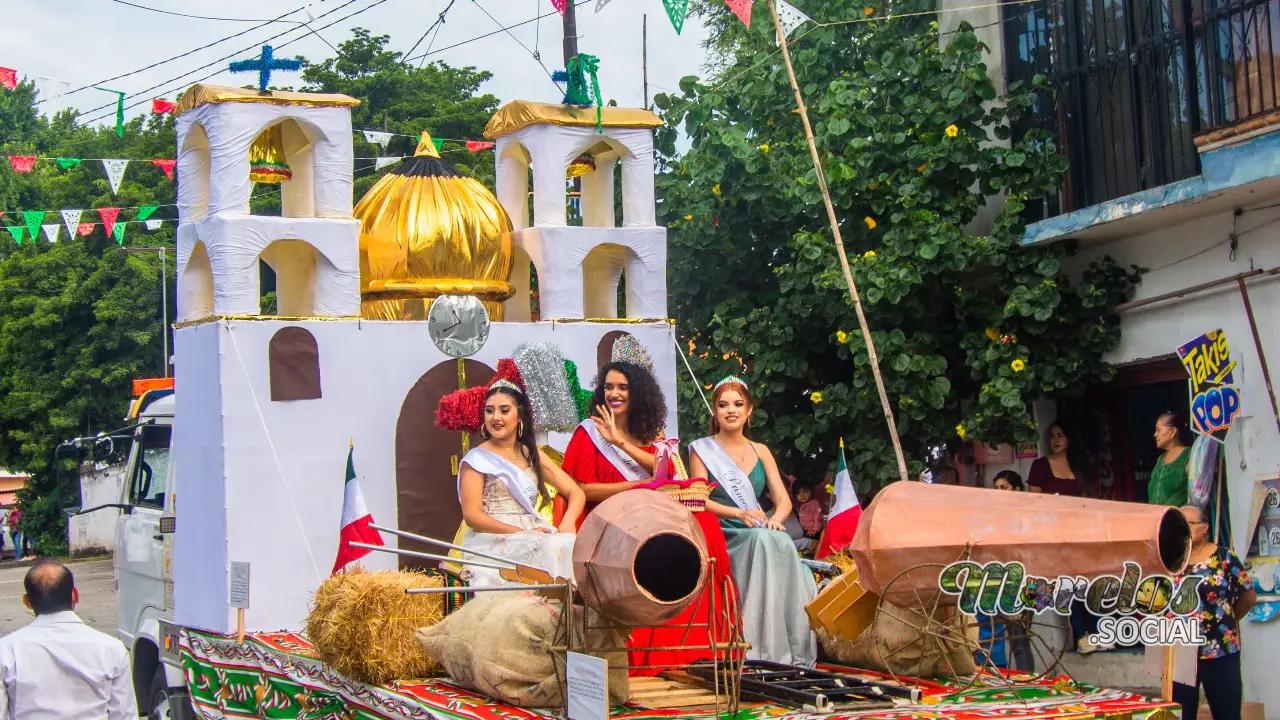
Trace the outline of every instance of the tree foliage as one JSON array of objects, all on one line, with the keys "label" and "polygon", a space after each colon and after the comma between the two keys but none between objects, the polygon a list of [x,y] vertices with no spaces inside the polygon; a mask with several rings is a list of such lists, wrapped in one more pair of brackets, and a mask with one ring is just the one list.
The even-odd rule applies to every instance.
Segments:
[{"label": "tree foliage", "polygon": [[[24,510],[24,528],[42,555],[65,551],[66,524],[60,508],[69,505],[77,488],[59,486],[53,451],[62,441],[121,427],[135,378],[160,376],[164,371],[159,253],[126,252],[99,227],[90,236],[62,237],[56,245],[42,239],[16,244],[7,232],[0,232],[0,467],[34,475],[18,502]],[[5,226],[23,224],[21,210],[48,210],[44,223],[62,222],[58,209],[84,208],[84,222],[99,221],[94,208],[161,205],[153,218],[175,220],[175,184],[148,160],[174,157],[176,142],[173,117],[148,115],[127,121],[123,139],[110,127],[80,128],[73,110],[44,118],[37,109],[34,82],[23,82],[14,91],[0,92],[0,139],[4,155],[35,155],[47,158],[132,158],[119,193],[113,196],[100,163],[90,162],[66,170],[42,160],[29,175],[0,170],[0,208]],[[479,137],[498,100],[478,90],[490,74],[438,63],[415,69],[384,48],[388,39],[357,28],[352,39],[340,45],[338,56],[308,66],[302,75],[308,90],[346,93],[363,100],[353,113],[353,127],[466,139]],[[174,222],[155,232],[144,232],[139,225],[128,225],[124,247],[174,247]],[[466,151],[444,153],[460,170],[492,178],[492,153],[471,154]],[[279,193],[273,186],[257,186],[250,206],[256,214],[279,214]],[[357,164],[357,197],[378,177],[369,163]],[[169,318],[174,318],[174,261],[170,253],[167,271]],[[411,154],[417,142],[397,137],[388,154]],[[263,307],[274,308],[273,277],[265,270]],[[379,148],[356,135],[356,156],[379,155]],[[119,219],[134,220],[134,210],[124,210]],[[60,457],[66,466],[74,465],[71,454]]]},{"label": "tree foliage", "polygon": [[[792,37],[791,52],[898,426],[914,474],[931,446],[965,437],[1000,442],[1030,440],[1035,435],[1030,403],[1038,396],[1077,390],[1110,374],[1101,356],[1118,342],[1119,322],[1108,311],[1130,294],[1139,274],[1103,259],[1074,281],[1060,269],[1070,244],[1022,247],[1024,203],[1053,190],[1066,164],[1046,131],[1011,138],[1010,125],[1035,103],[1034,88],[1014,84],[999,98],[982,58],[987,51],[967,24],[943,41],[931,16],[879,20],[860,2],[829,0],[800,7],[820,24],[866,18],[872,21],[804,27]],[[842,275],[795,101],[763,8],[748,31],[715,3],[702,3],[712,25],[710,47],[717,76],[709,82],[686,76],[678,94],[655,98],[668,123],[657,138],[663,166],[658,179],[659,213],[670,229],[670,300],[681,328],[694,328],[694,365],[704,383],[744,370],[759,404],[752,427],[797,470],[819,471],[835,458],[837,439],[845,438],[851,468],[864,487],[898,477],[866,350]],[[702,433],[707,414],[691,383],[681,384],[683,437]],[[974,222],[993,203],[1000,209],[989,223]],[[680,130],[692,140],[687,153],[675,150]]]}]

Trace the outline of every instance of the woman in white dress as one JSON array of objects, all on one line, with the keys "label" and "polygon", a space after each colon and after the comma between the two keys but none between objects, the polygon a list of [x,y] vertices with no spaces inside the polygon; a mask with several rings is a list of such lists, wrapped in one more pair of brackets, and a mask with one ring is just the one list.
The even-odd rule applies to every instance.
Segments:
[{"label": "woman in white dress", "polygon": [[[466,527],[461,546],[505,558],[514,563],[544,570],[553,577],[573,579],[572,554],[576,522],[585,504],[585,495],[578,485],[537,447],[529,402],[524,392],[515,384],[505,380],[496,381],[486,395],[481,433],[487,440],[466,454],[460,464],[458,478],[459,499]],[[559,527],[550,526],[536,511],[536,503],[548,501],[548,482],[569,504]],[[518,583],[504,579],[496,569],[464,565],[461,579],[474,586],[514,585]],[[480,562],[493,562],[482,558],[472,557]]]}]

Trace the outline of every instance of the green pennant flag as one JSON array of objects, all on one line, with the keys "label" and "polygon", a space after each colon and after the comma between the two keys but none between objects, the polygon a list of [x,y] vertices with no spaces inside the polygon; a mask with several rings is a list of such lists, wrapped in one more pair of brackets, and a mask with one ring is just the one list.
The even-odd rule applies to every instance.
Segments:
[{"label": "green pennant flag", "polygon": [[115,93],[117,96],[116,121],[116,134],[122,138],[124,133],[124,102],[126,94],[125,92],[113,90],[105,88],[95,87],[95,89],[106,92]]},{"label": "green pennant flag", "polygon": [[442,150],[445,140],[437,138],[432,138],[432,141],[437,151],[438,152]]},{"label": "green pennant flag", "polygon": [[127,223],[124,221],[120,221],[115,223],[113,230],[113,234],[119,246],[123,246],[125,238],[125,227]]},{"label": "green pennant flag", "polygon": [[684,20],[687,14],[688,4],[688,0],[663,0],[664,7],[672,24],[678,35],[681,33]]},{"label": "green pennant flag", "polygon": [[65,158],[59,157],[55,159],[57,163],[62,169],[66,170],[81,164],[82,160],[78,158]]},{"label": "green pennant flag", "polygon": [[143,206],[138,209],[137,220],[142,221],[149,219],[152,214],[157,210],[159,206]]},{"label": "green pennant flag", "polygon": [[22,211],[23,219],[29,232],[29,235],[33,240],[38,237],[40,226],[43,222],[46,212],[44,211]]},{"label": "green pennant flag", "polygon": [[24,234],[24,227],[20,225],[14,225],[12,226],[6,226],[6,230],[10,233],[18,245],[22,245]]}]

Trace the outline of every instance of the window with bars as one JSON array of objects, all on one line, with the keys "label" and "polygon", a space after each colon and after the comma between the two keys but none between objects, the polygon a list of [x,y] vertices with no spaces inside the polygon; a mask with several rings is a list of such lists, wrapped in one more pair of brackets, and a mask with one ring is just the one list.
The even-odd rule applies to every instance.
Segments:
[{"label": "window with bars", "polygon": [[1007,80],[1028,83],[1039,73],[1049,78],[1052,90],[1041,93],[1033,113],[1020,122],[1019,133],[1036,126],[1051,130],[1070,163],[1057,196],[1029,206],[1037,220],[1198,175],[1199,159],[1193,139],[1198,134],[1277,111],[1280,91],[1280,60],[1274,52],[1280,32],[1280,0],[1035,0],[1003,7]]}]

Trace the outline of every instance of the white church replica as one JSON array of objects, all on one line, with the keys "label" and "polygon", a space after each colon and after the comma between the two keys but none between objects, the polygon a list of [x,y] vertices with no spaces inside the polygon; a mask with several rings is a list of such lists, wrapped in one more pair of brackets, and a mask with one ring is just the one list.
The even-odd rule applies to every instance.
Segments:
[{"label": "white church replica", "polygon": [[[649,351],[675,428],[676,346],[666,307],[666,230],[655,225],[652,129],[661,123],[650,111],[604,108],[599,129],[595,110],[514,101],[496,113],[485,133],[496,140],[498,203],[474,181],[462,178],[429,147],[403,162],[432,162],[435,183],[469,183],[473,196],[448,219],[420,192],[396,193],[394,185],[424,180],[407,171],[400,177],[385,176],[353,209],[352,97],[194,86],[178,104],[178,321],[175,332],[174,530],[171,559],[175,623],[227,635],[237,630],[229,595],[232,563],[248,563],[251,577],[245,632],[299,630],[316,586],[330,574],[338,543],[346,456],[350,446],[366,503],[377,523],[449,540],[460,522],[454,475],[466,439],[434,426],[438,398],[456,389],[486,384],[496,364],[525,342],[552,341],[580,368],[582,384],[589,387],[616,337],[629,333]],[[434,343],[424,314],[433,297],[463,294],[478,296],[493,321],[485,344],[465,360],[449,356]],[[283,175],[281,217],[252,216],[248,203],[259,173]],[[566,223],[566,177],[572,168],[595,168],[582,175],[583,227]],[[261,314],[260,259],[275,273],[278,315]],[[614,167],[622,164],[623,227],[614,218]],[[378,552],[362,560],[367,568],[395,568],[398,557]],[[532,321],[530,264],[536,268],[541,318]],[[552,432],[549,444],[563,450],[569,435]],[[625,314],[617,311],[619,281],[626,287]]]}]

